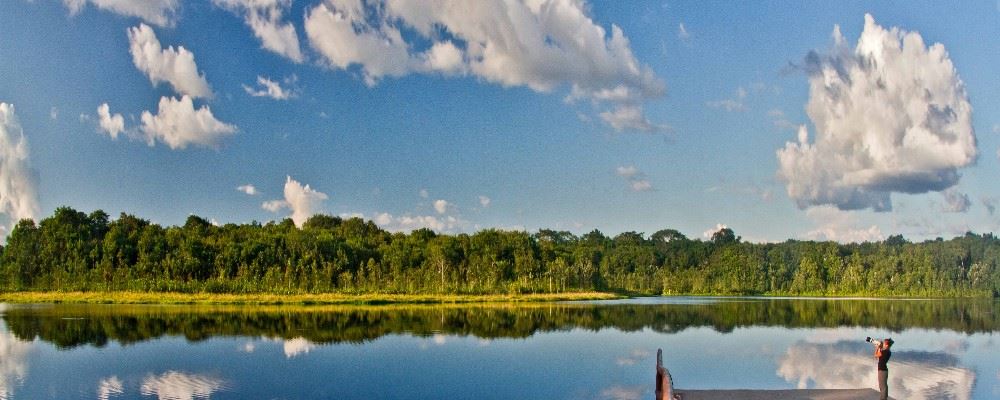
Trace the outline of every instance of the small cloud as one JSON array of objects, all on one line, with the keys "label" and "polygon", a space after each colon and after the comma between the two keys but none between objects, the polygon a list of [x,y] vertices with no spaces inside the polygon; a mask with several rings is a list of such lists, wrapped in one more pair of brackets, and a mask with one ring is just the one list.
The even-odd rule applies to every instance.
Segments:
[{"label": "small cloud", "polygon": [[972,203],[968,196],[968,195],[958,192],[956,188],[952,188],[941,192],[941,193],[945,201],[943,208],[943,212],[960,213],[967,212]]},{"label": "small cloud", "polygon": [[630,180],[630,187],[632,191],[639,192],[649,191],[653,189],[652,185],[648,180],[644,179],[639,179],[635,180]]},{"label": "small cloud", "polygon": [[768,111],[768,115],[771,119],[774,126],[782,130],[793,130],[797,128],[797,125],[789,121],[786,117],[783,111],[779,109],[773,109]]},{"label": "small cloud", "polygon": [[58,119],[59,111],[57,107],[53,106],[50,109],[50,111],[49,115],[51,120],[56,120]]},{"label": "small cloud", "polygon": [[480,205],[484,208],[488,208],[491,204],[491,200],[489,197],[482,195],[478,196],[478,197]]},{"label": "small cloud", "polygon": [[206,104],[195,110],[191,96],[184,95],[179,99],[171,97],[161,97],[158,108],[158,113],[154,115],[148,111],[144,111],[141,116],[142,125],[140,129],[144,133],[148,145],[152,146],[158,141],[165,143],[172,149],[183,149],[190,145],[195,145],[212,148],[216,147],[221,139],[231,135],[237,131],[236,127],[218,120]]},{"label": "small cloud", "polygon": [[429,197],[429,193],[427,189],[420,189],[419,194],[420,197],[426,199]]},{"label": "small cloud", "polygon": [[620,166],[616,168],[616,174],[624,178],[631,178],[640,172],[638,170],[635,166]]},{"label": "small cloud", "polygon": [[741,112],[746,110],[745,101],[748,93],[743,87],[739,87],[732,98],[706,102],[706,105],[712,108],[724,109],[729,112]]},{"label": "small cloud", "polygon": [[654,189],[650,181],[646,177],[644,173],[640,171],[634,166],[630,165],[631,166],[620,166],[616,168],[615,173],[619,176],[626,180],[629,186],[629,189],[635,192],[641,192],[650,191]]},{"label": "small cloud", "polygon": [[[293,88],[282,87],[280,83],[271,80],[262,76],[257,76],[257,89],[247,85],[242,85],[245,91],[250,95],[256,97],[268,97],[275,100],[287,100],[298,96],[298,90]],[[297,79],[295,75],[283,80],[286,86],[294,84]]]},{"label": "small cloud", "polygon": [[436,200],[434,203],[434,209],[440,214],[444,214],[447,210],[449,203],[445,200]]},{"label": "small cloud", "polygon": [[[993,133],[997,133],[1000,134],[1000,123],[996,124],[994,124],[992,128]],[[1000,4],[999,2],[998,4]]]},{"label": "small cloud", "polygon": [[252,196],[258,194],[258,192],[255,186],[251,184],[245,184],[247,185],[242,185],[237,187],[236,190]]},{"label": "small cloud", "polygon": [[280,211],[281,209],[289,207],[289,205],[286,201],[282,200],[269,200],[271,201],[266,201],[262,203],[262,208],[273,213]]},{"label": "small cloud", "polygon": [[103,103],[97,108],[98,122],[98,126],[100,130],[108,134],[113,140],[117,138],[119,134],[125,131],[124,117],[120,114],[111,115],[109,106],[107,103]]},{"label": "small cloud", "polygon": [[290,217],[297,227],[301,228],[304,223],[321,208],[323,202],[329,198],[326,194],[312,189],[308,184],[304,185],[288,176],[283,191],[284,195],[284,199],[266,201],[262,204],[262,208],[271,212],[275,213],[282,209],[287,208],[292,211]]},{"label": "small cloud", "polygon": [[997,207],[999,199],[995,197],[981,197],[981,201],[991,216],[996,214]]},{"label": "small cloud", "polygon": [[657,133],[669,131],[669,126],[653,123],[648,120],[643,113],[642,107],[634,105],[618,105],[611,111],[600,112],[599,116],[617,132],[631,130],[649,133]]},{"label": "small cloud", "polygon": [[177,93],[195,98],[212,98],[212,92],[204,75],[199,73],[193,54],[181,45],[175,49],[173,46],[163,49],[152,28],[142,23],[136,27],[128,29],[128,36],[130,44],[130,51],[135,66],[148,77],[153,85],[157,85],[161,82],[168,82]]},{"label": "small cloud", "polygon": [[291,5],[291,1],[274,0],[270,1],[235,0],[213,0],[214,3],[238,15],[242,14],[246,23],[252,30],[254,34],[261,42],[261,47],[274,53],[285,57],[297,63],[304,62],[304,57],[300,48],[298,37],[293,24],[284,20],[283,14]]},{"label": "small cloud", "polygon": [[690,33],[683,22],[681,22],[678,26],[678,32],[677,34],[679,39],[683,41],[689,41],[691,37]]},{"label": "small cloud", "polygon": [[715,227],[707,230],[703,232],[702,236],[705,238],[711,238],[715,233],[728,228],[727,224],[717,223]]}]

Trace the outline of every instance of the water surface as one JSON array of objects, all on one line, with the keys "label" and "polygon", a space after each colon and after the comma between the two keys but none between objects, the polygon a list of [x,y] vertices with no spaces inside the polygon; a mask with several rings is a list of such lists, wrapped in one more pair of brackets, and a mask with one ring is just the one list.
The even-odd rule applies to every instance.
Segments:
[{"label": "water surface", "polygon": [[246,399],[374,399],[482,398],[487,399],[651,399],[656,348],[663,348],[666,362],[679,387],[694,389],[876,388],[874,364],[865,336],[892,337],[896,340],[890,370],[892,396],[901,399],[992,399],[1000,397],[1000,344],[996,340],[1000,302],[983,300],[796,299],[673,297],[612,301],[522,305],[326,307],[58,305],[0,305],[0,399]]}]

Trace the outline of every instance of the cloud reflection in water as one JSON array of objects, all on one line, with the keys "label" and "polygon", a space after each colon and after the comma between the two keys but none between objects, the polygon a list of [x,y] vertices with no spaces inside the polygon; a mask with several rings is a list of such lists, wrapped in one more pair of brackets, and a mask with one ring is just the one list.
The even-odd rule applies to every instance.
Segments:
[{"label": "cloud reflection in water", "polygon": [[638,400],[642,398],[645,391],[643,387],[639,386],[625,386],[615,385],[603,390],[601,393],[601,398],[611,400]]},{"label": "cloud reflection in water", "polygon": [[316,347],[314,343],[303,337],[298,337],[293,339],[283,341],[283,348],[286,358],[292,358],[302,354],[306,354]]},{"label": "cloud reflection in water", "polygon": [[140,393],[145,396],[154,395],[161,400],[189,400],[207,398],[214,392],[226,389],[224,381],[220,379],[203,375],[173,371],[169,371],[158,376],[148,375],[143,381],[140,387]]},{"label": "cloud reflection in water", "polygon": [[26,357],[33,347],[33,342],[22,341],[6,330],[6,326],[0,323],[0,400],[6,400],[13,397],[15,387],[19,386],[23,383],[28,371]]},{"label": "cloud reflection in water", "polygon": [[100,400],[108,400],[113,395],[120,395],[124,393],[124,383],[116,376],[113,376],[101,379],[98,386],[97,393],[97,398]]},{"label": "cloud reflection in water", "polygon": [[[780,360],[777,375],[789,382],[797,382],[797,388],[808,388],[811,381],[817,388],[878,388],[874,360],[868,347],[849,342],[840,342],[832,344],[819,344],[800,342],[790,347]],[[970,400],[975,379],[975,372],[959,366],[958,358],[950,354],[933,352],[894,352],[889,364],[889,380],[890,395],[895,398],[917,400],[946,398],[960,400]]]}]

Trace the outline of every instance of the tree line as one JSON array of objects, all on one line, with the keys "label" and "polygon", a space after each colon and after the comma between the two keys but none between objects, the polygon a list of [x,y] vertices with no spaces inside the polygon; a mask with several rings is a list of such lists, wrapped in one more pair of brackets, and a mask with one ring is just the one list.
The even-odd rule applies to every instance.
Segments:
[{"label": "tree line", "polygon": [[913,243],[896,234],[880,242],[850,243],[787,240],[781,243],[747,243],[726,227],[707,240],[690,239],[677,230],[666,229],[650,234],[626,232],[610,237],[597,230],[579,236],[569,232],[544,229],[534,233],[488,229],[469,234],[440,234],[425,228],[406,233],[384,231],[371,221],[325,215],[313,215],[299,229],[289,218],[278,222],[216,225],[198,216],[189,216],[183,226],[164,226],[124,213],[114,220],[100,209],[89,214],[64,206],[37,223],[28,219],[17,222],[0,251],[0,290],[126,290],[231,293],[296,293],[319,292],[368,293],[531,293],[594,290],[646,294],[779,295],[998,297],[1000,290],[1000,241],[991,232]]}]

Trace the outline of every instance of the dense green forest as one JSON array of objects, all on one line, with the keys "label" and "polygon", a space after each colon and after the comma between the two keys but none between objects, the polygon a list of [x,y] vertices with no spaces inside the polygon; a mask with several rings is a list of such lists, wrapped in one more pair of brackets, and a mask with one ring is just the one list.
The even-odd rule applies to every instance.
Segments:
[{"label": "dense green forest", "polygon": [[215,226],[202,218],[191,215],[183,226],[164,227],[125,213],[113,220],[100,209],[88,214],[63,206],[38,223],[22,219],[10,233],[0,255],[0,290],[119,290],[254,293],[342,292],[347,293],[517,293],[597,290],[644,294],[787,294],[791,295],[964,296],[997,297],[1000,290],[1000,241],[991,233],[912,243],[897,235],[883,241],[856,244],[804,241],[760,244],[743,242],[731,229],[721,229],[708,241],[687,238],[676,230],[664,229],[650,235],[626,231],[611,238],[596,230],[580,236],[564,231],[542,230],[535,233],[489,229],[470,234],[447,235],[422,228],[409,233],[390,233],[363,219],[315,215],[298,228],[288,219],[278,222]]}]

